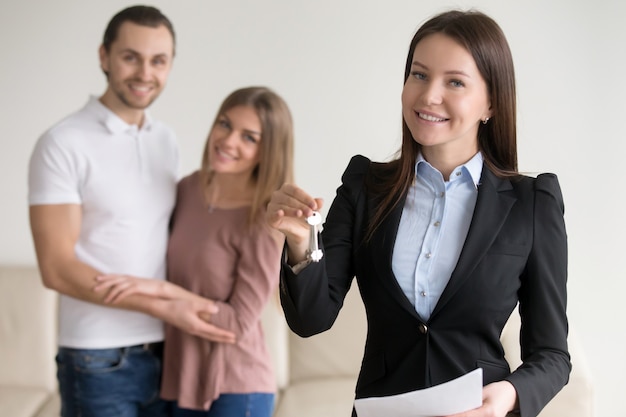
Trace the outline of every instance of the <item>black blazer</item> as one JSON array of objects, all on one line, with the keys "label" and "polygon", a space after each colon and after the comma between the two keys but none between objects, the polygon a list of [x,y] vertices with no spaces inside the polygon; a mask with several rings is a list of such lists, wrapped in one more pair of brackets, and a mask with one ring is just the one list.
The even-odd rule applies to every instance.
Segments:
[{"label": "black blazer", "polygon": [[[368,242],[363,239],[378,197],[369,193],[365,183],[374,164],[362,156],[354,156],[347,168],[328,213],[321,239],[325,255],[319,263],[312,263],[296,275],[284,264],[281,273],[281,302],[290,328],[303,338],[331,328],[355,275],[367,314],[368,330],[363,360],[356,388],[356,398],[397,394],[428,387],[453,379],[478,367],[483,368],[484,384],[507,379],[517,390],[522,417],[535,416],[568,381],[571,366],[567,346],[566,288],[567,266],[567,240],[563,218],[563,202],[557,178],[552,174],[510,180],[498,178],[484,165],[471,226],[457,265],[429,320],[422,320],[401,290],[392,272],[392,254],[404,201],[392,211]],[[522,321],[521,336],[522,365],[511,373],[499,339],[504,325],[518,302]]]}]

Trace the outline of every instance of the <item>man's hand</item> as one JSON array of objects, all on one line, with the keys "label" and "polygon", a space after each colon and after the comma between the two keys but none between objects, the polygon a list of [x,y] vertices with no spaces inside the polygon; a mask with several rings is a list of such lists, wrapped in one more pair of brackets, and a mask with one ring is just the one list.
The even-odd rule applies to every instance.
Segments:
[{"label": "man's hand", "polygon": [[161,318],[168,323],[192,335],[200,337],[211,341],[223,343],[235,343],[235,334],[227,330],[218,327],[208,322],[212,315],[217,312],[217,306],[212,301],[204,299],[173,299],[169,300],[162,300],[163,308],[166,313]]},{"label": "man's hand", "polygon": [[234,333],[216,326],[210,323],[211,316],[219,311],[215,302],[188,291],[172,283],[160,280],[141,278],[126,275],[110,274],[96,277],[96,284],[93,289],[96,292],[107,292],[104,301],[109,304],[119,303],[129,296],[140,294],[154,298],[152,314],[164,321],[188,333],[211,341],[225,343],[235,343],[235,337]]}]

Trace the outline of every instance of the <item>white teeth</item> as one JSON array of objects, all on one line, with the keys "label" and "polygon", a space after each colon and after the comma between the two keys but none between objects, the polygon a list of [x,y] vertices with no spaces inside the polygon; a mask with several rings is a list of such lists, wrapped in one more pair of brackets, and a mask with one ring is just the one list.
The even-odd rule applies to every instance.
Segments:
[{"label": "white teeth", "polygon": [[143,92],[147,92],[151,89],[150,88],[149,86],[141,86],[131,85],[131,88],[134,90]]},{"label": "white teeth", "polygon": [[218,154],[223,157],[234,160],[235,158],[234,156],[224,152],[221,149],[217,149]]},{"label": "white teeth", "polygon": [[425,120],[433,122],[441,122],[446,120],[447,119],[434,117],[426,114],[420,113],[418,113],[418,117]]}]

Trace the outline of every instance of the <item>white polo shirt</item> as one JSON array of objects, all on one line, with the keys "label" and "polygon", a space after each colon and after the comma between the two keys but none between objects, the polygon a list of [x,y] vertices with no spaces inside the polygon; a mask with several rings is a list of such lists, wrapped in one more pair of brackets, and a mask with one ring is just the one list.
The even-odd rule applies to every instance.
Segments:
[{"label": "white polo shirt", "polygon": [[[104,273],[120,273],[149,278],[164,279],[169,219],[175,203],[176,185],[178,177],[178,150],[175,135],[171,129],[146,115],[143,126],[129,125],[98,101],[98,97],[91,97],[84,108],[64,119],[42,135],[35,147],[29,165],[29,205],[78,204],[82,206],[81,232],[75,249],[77,258]],[[163,327],[161,321],[144,314],[115,308],[105,307],[61,295],[59,346],[92,349],[121,347],[163,340]]]}]

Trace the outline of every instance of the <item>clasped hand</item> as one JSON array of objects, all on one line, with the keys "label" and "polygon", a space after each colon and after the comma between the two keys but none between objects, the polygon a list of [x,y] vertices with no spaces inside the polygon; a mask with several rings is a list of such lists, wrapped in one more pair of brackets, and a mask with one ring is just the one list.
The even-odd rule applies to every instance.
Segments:
[{"label": "clasped hand", "polygon": [[106,304],[118,304],[132,295],[143,295],[152,298],[150,306],[156,317],[192,335],[216,342],[229,343],[235,343],[235,337],[234,333],[216,326],[210,323],[211,318],[219,309],[215,301],[201,297],[166,281],[134,277],[126,275],[109,274],[96,277],[96,284],[93,289],[96,292],[107,292],[102,301]]}]

